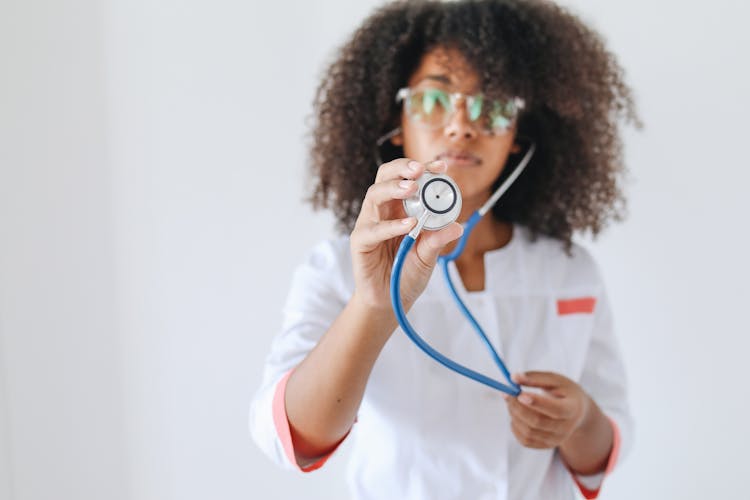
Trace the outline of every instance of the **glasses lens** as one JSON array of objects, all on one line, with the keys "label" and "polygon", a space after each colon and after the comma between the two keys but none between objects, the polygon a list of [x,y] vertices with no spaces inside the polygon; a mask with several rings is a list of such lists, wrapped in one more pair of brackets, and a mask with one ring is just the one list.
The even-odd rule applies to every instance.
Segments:
[{"label": "glasses lens", "polygon": [[469,118],[473,122],[478,120],[481,116],[483,109],[483,98],[480,94],[476,96],[466,96],[466,105]]},{"label": "glasses lens", "polygon": [[[399,92],[398,99],[405,99],[406,110],[410,118],[430,128],[438,128],[443,127],[449,122],[454,111],[453,106],[453,97],[463,95],[458,93],[452,96],[446,91],[435,88],[426,88],[422,89],[412,90],[403,89]],[[485,134],[503,134],[509,130],[519,111],[518,99],[504,100],[493,100],[487,99],[481,94],[475,95],[464,95],[467,117]]]},{"label": "glasses lens", "polygon": [[443,126],[446,122],[451,112],[450,96],[444,91],[437,89],[421,89],[412,92],[409,101],[409,112],[411,117],[431,127],[437,128]]},{"label": "glasses lens", "polygon": [[[506,132],[510,127],[517,114],[517,108],[514,101],[506,101],[495,100],[488,101],[479,114],[478,125],[482,130],[488,133],[499,134]],[[471,116],[471,111],[469,108],[469,113]]]}]

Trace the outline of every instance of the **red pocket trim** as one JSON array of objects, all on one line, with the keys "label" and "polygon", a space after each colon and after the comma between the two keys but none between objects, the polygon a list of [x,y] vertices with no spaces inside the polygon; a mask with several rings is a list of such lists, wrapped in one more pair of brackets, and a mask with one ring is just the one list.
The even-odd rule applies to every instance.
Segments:
[{"label": "red pocket trim", "polygon": [[567,299],[561,299],[557,300],[557,314],[559,315],[578,314],[576,313],[590,314],[594,312],[596,302],[596,298],[592,297],[581,297],[583,298]]}]

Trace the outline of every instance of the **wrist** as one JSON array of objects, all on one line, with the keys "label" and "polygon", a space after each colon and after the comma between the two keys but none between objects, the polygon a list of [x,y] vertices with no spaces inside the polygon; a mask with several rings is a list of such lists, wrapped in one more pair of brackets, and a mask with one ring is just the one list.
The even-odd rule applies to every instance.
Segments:
[{"label": "wrist", "polygon": [[584,430],[592,426],[592,420],[596,418],[597,408],[594,402],[588,394],[584,394],[584,409],[576,430],[577,431]]},{"label": "wrist", "polygon": [[388,334],[392,333],[398,324],[394,312],[390,303],[384,305],[373,301],[369,301],[355,290],[350,299],[347,307],[360,317],[364,318],[367,322],[374,326],[378,326],[388,331]]},{"label": "wrist", "polygon": [[591,397],[586,394],[585,409],[579,421],[569,435],[560,445],[561,448],[576,447],[582,442],[588,441],[593,436],[597,436],[605,427],[609,428],[609,420]]},{"label": "wrist", "polygon": [[583,408],[578,420],[570,435],[566,441],[571,440],[585,436],[590,429],[595,426],[598,408],[595,403],[588,394],[584,394]]},{"label": "wrist", "polygon": [[608,418],[595,402],[587,395],[587,411],[575,429],[558,447],[562,459],[573,472],[582,475],[589,475],[601,472],[606,469],[614,439],[611,425]]}]

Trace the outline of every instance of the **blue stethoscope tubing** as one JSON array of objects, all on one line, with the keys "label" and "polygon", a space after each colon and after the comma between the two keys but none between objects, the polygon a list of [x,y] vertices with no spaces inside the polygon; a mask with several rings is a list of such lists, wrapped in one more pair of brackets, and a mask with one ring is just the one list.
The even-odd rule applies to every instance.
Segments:
[{"label": "blue stethoscope tubing", "polygon": [[473,229],[482,217],[493,206],[526,166],[535,150],[533,142],[526,154],[514,171],[496,191],[482,208],[474,212],[464,224],[464,232],[452,253],[437,258],[452,296],[461,311],[471,324],[489,351],[493,360],[509,384],[504,384],[451,360],[433,348],[417,333],[408,320],[404,311],[400,293],[400,282],[402,269],[406,256],[414,244],[421,228],[419,223],[416,229],[404,237],[397,252],[393,265],[390,284],[391,301],[398,323],[409,338],[427,355],[448,368],[464,376],[512,396],[518,396],[522,388],[512,380],[509,371],[477,321],[459,296],[450,276],[448,265],[460,256]]},{"label": "blue stethoscope tubing", "polygon": [[[448,273],[447,265],[450,260],[441,257],[439,260],[453,296],[463,313],[467,317],[490,351],[496,364],[512,386],[506,385],[453,361],[434,349],[418,335],[408,320],[404,311],[400,294],[400,278],[404,260],[407,254],[415,242],[415,238],[408,234],[402,241],[394,261],[390,288],[393,307],[400,326],[410,339],[423,351],[430,357],[452,370],[473,380],[513,396],[517,396],[521,392],[519,386],[512,381],[506,367],[474,317],[470,313],[458,295]],[[468,234],[465,228],[464,235]],[[479,216],[476,211],[474,215]]]}]

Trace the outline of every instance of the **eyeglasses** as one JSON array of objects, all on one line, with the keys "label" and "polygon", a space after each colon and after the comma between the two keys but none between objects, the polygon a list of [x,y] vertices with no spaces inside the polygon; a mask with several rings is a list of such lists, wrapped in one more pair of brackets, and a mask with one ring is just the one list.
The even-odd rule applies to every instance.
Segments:
[{"label": "eyeglasses", "polygon": [[524,106],[524,102],[521,98],[515,97],[507,101],[495,100],[487,100],[482,94],[470,95],[459,93],[451,93],[438,88],[421,88],[417,89],[401,88],[396,95],[396,102],[404,102],[405,110],[410,119],[430,129],[438,129],[444,127],[449,123],[457,108],[459,99],[463,99],[467,114],[471,122],[476,124],[481,132],[490,135],[498,135],[506,133],[511,127],[519,112]]}]

